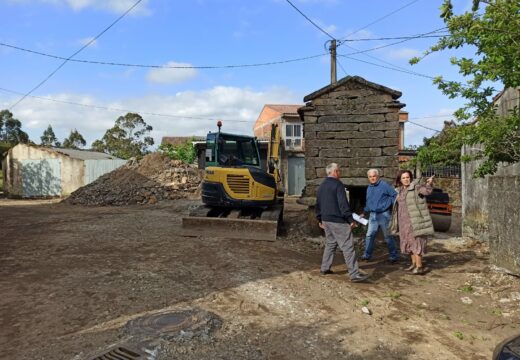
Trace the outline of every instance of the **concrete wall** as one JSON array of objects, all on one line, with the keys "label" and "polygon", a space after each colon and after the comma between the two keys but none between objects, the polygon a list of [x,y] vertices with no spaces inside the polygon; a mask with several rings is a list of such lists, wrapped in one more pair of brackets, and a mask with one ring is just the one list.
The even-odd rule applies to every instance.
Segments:
[{"label": "concrete wall", "polygon": [[506,269],[513,274],[520,275],[520,211],[517,210],[520,203],[520,176],[506,176],[493,176],[488,178],[488,194],[487,198],[488,206],[490,259],[493,264]]},{"label": "concrete wall", "polygon": [[61,164],[60,168],[61,174],[60,173],[62,195],[67,195],[84,185],[84,164],[83,160],[73,159],[67,156],[42,148],[22,144],[18,144],[10,150],[6,159],[6,167],[5,172],[7,176],[4,187],[5,190],[9,196],[19,197],[23,196],[22,177],[22,172],[21,161],[28,160],[59,159]]},{"label": "concrete wall", "polygon": [[[462,230],[463,235],[482,241],[490,242],[490,261],[496,265],[507,269],[511,272],[520,275],[520,220],[518,208],[520,201],[520,163],[500,165],[497,171],[494,175],[481,178],[473,178],[474,171],[480,165],[482,161],[474,161],[462,164],[462,213],[463,217]],[[505,90],[495,102],[499,115],[505,115],[513,107],[519,105],[519,88]],[[474,154],[483,148],[479,145],[463,146],[462,155]]]},{"label": "concrete wall", "polygon": [[390,182],[394,179],[399,167],[398,159],[399,129],[399,109],[405,105],[395,101],[395,96],[376,87],[372,87],[356,81],[349,81],[314,99],[300,110],[304,123],[305,151],[306,164],[305,172],[306,184],[304,196],[314,198],[317,188],[326,175],[325,170],[326,165],[332,162],[338,163],[342,168],[342,181],[350,186],[367,186],[366,172],[371,168],[378,168],[383,178]]}]

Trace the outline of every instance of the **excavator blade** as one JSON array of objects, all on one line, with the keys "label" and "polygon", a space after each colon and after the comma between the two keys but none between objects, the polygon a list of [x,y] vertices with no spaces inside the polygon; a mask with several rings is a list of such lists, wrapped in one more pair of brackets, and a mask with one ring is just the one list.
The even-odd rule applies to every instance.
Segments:
[{"label": "excavator blade", "polygon": [[280,226],[282,207],[271,209],[262,212],[260,217],[255,219],[245,218],[240,218],[240,210],[232,211],[224,217],[218,217],[204,216],[201,211],[195,212],[195,216],[182,217],[182,235],[187,236],[216,237],[250,240],[275,241],[277,237],[278,230]]}]

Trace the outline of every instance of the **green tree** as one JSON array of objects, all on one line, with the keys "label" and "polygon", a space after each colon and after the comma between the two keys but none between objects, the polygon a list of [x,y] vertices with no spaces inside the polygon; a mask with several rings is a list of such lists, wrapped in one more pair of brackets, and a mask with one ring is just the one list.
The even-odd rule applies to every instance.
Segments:
[{"label": "green tree", "polygon": [[[461,97],[467,100],[464,106],[455,112],[455,116],[462,122],[472,118],[477,119],[472,125],[459,128],[454,139],[468,145],[483,144],[482,151],[462,160],[467,161],[480,158],[486,159],[483,165],[479,167],[474,175],[481,176],[494,173],[499,162],[513,163],[520,161],[520,154],[516,151],[508,151],[508,149],[518,149],[520,138],[520,119],[518,111],[513,111],[508,116],[497,117],[492,97],[496,92],[492,84],[497,82],[507,88],[520,86],[520,2],[511,0],[474,0],[472,9],[460,15],[454,15],[451,0],[445,0],[441,8],[441,15],[450,34],[441,39],[425,53],[423,57],[439,51],[468,47],[474,49],[475,57],[453,57],[450,62],[458,67],[459,71],[466,79],[465,83],[445,80],[441,75],[433,81],[442,92],[451,98]],[[414,58],[409,62],[416,63],[423,58]]]},{"label": "green tree", "polygon": [[71,131],[68,137],[69,138],[64,139],[63,144],[63,148],[66,148],[79,149],[85,146],[86,142],[82,135],[75,129]]},{"label": "green tree", "polygon": [[153,138],[147,135],[153,130],[152,126],[148,125],[139,114],[133,113],[128,113],[124,116],[120,116],[116,121],[114,126],[106,131],[102,139],[93,141],[92,148],[97,151],[104,152],[123,159],[127,159],[133,157],[141,157],[149,152],[148,147],[154,144]]},{"label": "green tree", "polygon": [[48,128],[44,131],[42,136],[40,137],[42,146],[51,147],[51,146],[60,147],[61,145],[56,136],[51,125],[48,125]]},{"label": "green tree", "polygon": [[193,144],[193,139],[188,139],[184,143],[177,145],[166,143],[160,145],[159,149],[167,155],[171,159],[176,160],[180,160],[184,163],[188,164],[192,164],[195,160],[197,156],[196,150]]},{"label": "green tree", "polygon": [[2,110],[0,113],[0,142],[13,146],[19,143],[28,143],[29,139],[28,134],[21,130],[22,125],[20,121],[14,118],[12,113],[8,110]]}]

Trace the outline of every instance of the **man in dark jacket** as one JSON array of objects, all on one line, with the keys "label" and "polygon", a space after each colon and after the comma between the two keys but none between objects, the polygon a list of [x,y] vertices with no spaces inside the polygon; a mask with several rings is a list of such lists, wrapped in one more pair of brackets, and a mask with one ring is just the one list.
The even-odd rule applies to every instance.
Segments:
[{"label": "man in dark jacket", "polygon": [[361,282],[366,280],[369,276],[359,270],[358,264],[355,253],[351,228],[355,225],[350,207],[348,202],[344,185],[340,180],[340,171],[339,166],[335,163],[331,163],[326,168],[327,177],[318,188],[317,192],[316,215],[319,222],[319,226],[325,231],[326,241],[320,272],[323,275],[332,274],[331,266],[333,261],[335,251],[338,246],[343,254],[350,278],[352,282]]},{"label": "man in dark jacket", "polygon": [[375,238],[380,227],[382,231],[389,251],[390,262],[395,263],[399,261],[399,254],[395,244],[394,239],[389,230],[389,225],[391,218],[391,212],[392,206],[396,198],[397,194],[396,190],[386,182],[380,179],[378,169],[370,169],[367,173],[369,184],[366,195],[366,204],[364,211],[370,214],[367,232],[365,240],[365,249],[364,254],[361,259],[367,261],[371,259],[374,250]]}]

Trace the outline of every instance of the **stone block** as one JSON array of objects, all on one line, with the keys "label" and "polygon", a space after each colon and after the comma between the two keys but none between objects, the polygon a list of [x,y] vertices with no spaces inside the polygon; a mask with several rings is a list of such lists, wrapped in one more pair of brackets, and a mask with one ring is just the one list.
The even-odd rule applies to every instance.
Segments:
[{"label": "stone block", "polygon": [[390,167],[398,165],[398,156],[379,156],[377,157],[371,157],[357,158],[351,159],[350,166],[353,167],[363,167],[370,168],[374,167],[381,168],[390,166]]},{"label": "stone block", "polygon": [[398,140],[396,137],[395,139],[389,138],[385,138],[381,139],[374,140],[368,139],[353,139],[349,140],[349,146],[353,147],[366,148],[375,147],[373,146],[379,147],[383,147],[387,146],[398,145]]},{"label": "stone block", "polygon": [[382,150],[382,154],[385,155],[397,155],[399,151],[398,147],[396,146],[387,146],[389,147],[384,147]]},{"label": "stone block", "polygon": [[318,139],[314,140],[310,139],[308,142],[306,138],[306,147],[316,147],[322,149],[341,149],[347,147],[348,143],[348,141],[344,140],[323,140]]},{"label": "stone block", "polygon": [[381,139],[385,136],[383,131],[358,131],[356,132],[351,132],[351,138],[354,139],[374,139],[375,142],[380,141],[376,139]]},{"label": "stone block", "polygon": [[398,112],[395,112],[391,113],[386,113],[385,116],[385,120],[388,121],[393,121],[398,122],[399,120],[399,116]]},{"label": "stone block", "polygon": [[374,95],[373,91],[369,89],[355,89],[349,90],[345,89],[345,90],[341,89],[343,90],[335,91],[329,93],[330,97],[331,98],[340,100],[344,100],[360,98]]},{"label": "stone block", "polygon": [[320,157],[329,158],[344,158],[342,157],[349,158],[364,157],[381,156],[381,148],[356,148],[358,149],[350,148],[346,148],[344,149],[324,149],[320,150],[319,155]]},{"label": "stone block", "polygon": [[314,125],[315,132],[316,131],[355,131],[359,130],[359,124],[355,123],[320,123],[322,124],[318,124]]},{"label": "stone block", "polygon": [[384,132],[384,137],[387,138],[398,138],[399,136],[399,130],[388,130]]},{"label": "stone block", "polygon": [[345,147],[348,143],[347,139],[352,138],[354,133],[353,131],[322,131],[317,133],[317,138],[320,139],[345,139]]},{"label": "stone block", "polygon": [[315,173],[317,178],[327,177],[325,176],[327,176],[326,171],[326,169],[324,168],[315,168]]},{"label": "stone block", "polygon": [[326,123],[336,123],[349,122],[355,123],[378,122],[385,122],[385,116],[380,114],[371,114],[369,115],[329,115],[321,116],[317,119],[319,124]]},{"label": "stone block", "polygon": [[[308,158],[317,157],[319,154],[320,147],[314,147],[308,146],[306,143],[305,150],[305,157]],[[307,142],[307,139],[306,140]]]},{"label": "stone block", "polygon": [[394,130],[398,130],[399,128],[399,123],[397,122],[388,122],[384,121],[386,122],[370,123],[365,123],[359,124],[359,130],[362,131],[381,131]]},{"label": "stone block", "polygon": [[314,124],[316,123],[318,118],[317,116],[313,116],[306,113],[305,113],[303,117],[304,119],[304,124]]}]

